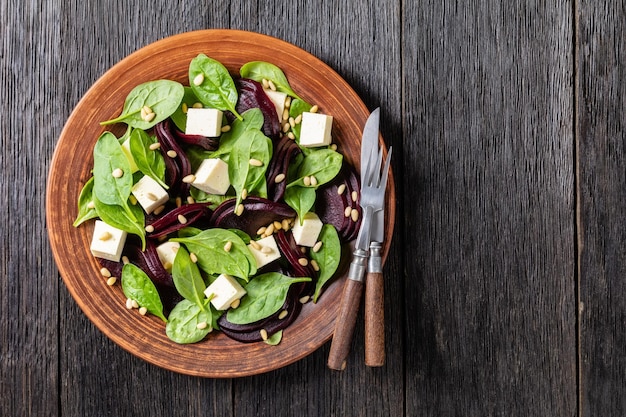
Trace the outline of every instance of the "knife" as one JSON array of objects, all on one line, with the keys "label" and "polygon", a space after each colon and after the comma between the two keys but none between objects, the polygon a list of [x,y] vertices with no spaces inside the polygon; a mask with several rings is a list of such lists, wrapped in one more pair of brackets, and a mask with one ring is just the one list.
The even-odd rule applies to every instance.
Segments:
[{"label": "knife", "polygon": [[[341,309],[337,318],[328,360],[328,368],[336,370],[343,370],[346,366],[346,359],[350,350],[355,325],[363,290],[363,281],[367,266],[370,238],[365,237],[366,243],[355,249],[348,277],[345,283],[341,301]],[[361,150],[361,183],[364,184],[367,167],[376,162],[376,153],[372,146],[372,140],[377,150],[377,144],[379,133],[379,109],[375,109],[369,117],[363,130]],[[363,218],[359,235],[369,234],[371,223],[370,219]],[[357,238],[357,242],[364,240]]]},{"label": "knife", "polygon": [[[365,362],[367,366],[376,367],[383,366],[385,361],[384,288],[381,253],[384,236],[384,209],[373,213],[370,231],[370,245],[369,258],[365,283],[365,311],[364,315],[365,323]],[[376,119],[376,134],[363,135],[361,158],[361,183],[364,182],[364,167],[375,165],[379,147],[378,135],[379,113],[379,107],[371,113]]]}]

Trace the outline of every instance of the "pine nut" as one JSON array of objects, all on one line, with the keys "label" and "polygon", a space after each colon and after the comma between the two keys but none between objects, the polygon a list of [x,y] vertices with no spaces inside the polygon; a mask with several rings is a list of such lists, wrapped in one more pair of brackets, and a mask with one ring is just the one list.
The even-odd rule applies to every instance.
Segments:
[{"label": "pine nut", "polygon": [[151,122],[155,117],[156,116],[155,113],[148,113],[143,119],[147,122]]},{"label": "pine nut", "polygon": [[291,127],[289,123],[284,123],[282,127],[282,129],[283,133],[287,133],[290,129]]},{"label": "pine nut", "polygon": [[275,85],[272,80],[268,80],[268,84],[269,88],[273,91],[276,91],[277,89]]},{"label": "pine nut", "polygon": [[129,298],[127,298],[126,303],[126,308],[130,310],[131,309],[133,308],[132,304],[132,300]]},{"label": "pine nut", "polygon": [[119,168],[117,168],[112,171],[112,176],[115,178],[121,178],[124,174],[123,170]]},{"label": "pine nut", "polygon": [[353,202],[357,202],[358,196],[358,192],[356,191],[352,191],[351,196],[351,198]]},{"label": "pine nut", "polygon": [[256,234],[259,235],[263,235],[265,233],[266,229],[266,227],[261,227],[257,230]]},{"label": "pine nut", "polygon": [[313,105],[309,111],[311,113],[317,113],[319,109],[318,105]]},{"label": "pine nut", "polygon": [[204,322],[199,322],[196,327],[198,328],[196,329],[202,330],[206,329],[208,326],[208,324],[207,323],[203,321]]},{"label": "pine nut", "polygon": [[302,114],[299,114],[294,120],[294,121],[296,125],[301,123],[302,119]]},{"label": "pine nut", "polygon": [[138,302],[135,300],[131,300],[132,309],[133,308],[139,308]]},{"label": "pine nut", "polygon": [[190,174],[182,178],[182,181],[185,183],[189,183],[187,184],[193,183],[196,179],[196,178],[194,174]]},{"label": "pine nut", "polygon": [[153,214],[158,215],[165,209],[165,205],[160,205],[162,206],[158,206],[153,212]]},{"label": "pine nut", "polygon": [[156,142],[149,145],[149,149],[154,151],[155,150],[159,149],[161,146],[161,144],[157,142]]},{"label": "pine nut", "polygon": [[137,205],[138,202],[136,198],[132,193],[129,197],[130,203],[133,205]]},{"label": "pine nut", "polygon": [[330,145],[330,149],[334,151],[337,151],[338,147],[336,143],[335,145],[334,143]]},{"label": "pine nut", "polygon": [[237,299],[233,301],[230,305],[231,308],[235,309],[240,306],[241,300],[239,299]]},{"label": "pine nut", "polygon": [[306,295],[306,296],[301,297],[299,300],[301,304],[305,304],[310,300],[310,296]]},{"label": "pine nut", "polygon": [[282,229],[286,231],[289,230],[290,226],[289,221],[288,219],[283,219],[281,223]]},{"label": "pine nut", "polygon": [[166,154],[171,158],[176,158],[177,156],[177,155],[176,151],[172,150],[168,150]]},{"label": "pine nut", "polygon": [[169,270],[173,267],[172,263],[168,261],[164,262],[163,265],[164,269]]},{"label": "pine nut", "polygon": [[282,223],[278,221],[274,221],[273,223],[275,231],[276,230],[277,231],[282,229]]},{"label": "pine nut", "polygon": [[292,102],[292,98],[289,96],[288,96],[285,101],[285,108],[290,108],[291,102]]},{"label": "pine nut", "polygon": [[203,108],[203,104],[199,102],[197,102],[193,104],[192,107],[195,108]]},{"label": "pine nut", "polygon": [[181,107],[182,107],[182,112],[186,114],[188,111],[188,105],[185,103],[183,103]]},{"label": "pine nut", "polygon": [[102,276],[108,278],[112,275],[109,269],[105,267],[104,267],[100,269],[100,272]]},{"label": "pine nut", "polygon": [[177,208],[181,207],[182,205],[182,198],[180,197],[176,197],[175,202]]},{"label": "pine nut", "polygon": [[292,140],[295,140],[295,134],[291,131],[287,133],[287,137]]},{"label": "pine nut", "polygon": [[317,178],[314,176],[310,176],[310,185],[313,186],[317,186],[318,184]]},{"label": "pine nut", "polygon": [[339,195],[341,195],[345,192],[346,188],[346,184],[344,183],[342,184],[340,184],[337,189],[337,194]]},{"label": "pine nut", "polygon": [[231,241],[227,241],[223,248],[225,252],[230,252],[230,251],[232,247],[232,243]]},{"label": "pine nut", "polygon": [[257,241],[251,240],[250,242],[250,246],[256,250],[261,250],[261,246]]},{"label": "pine nut", "polygon": [[154,232],[155,229],[153,225],[148,225],[145,227],[145,231],[148,233],[150,233]]},{"label": "pine nut", "polygon": [[187,203],[190,204],[194,204],[195,202],[194,198],[191,196],[187,196]]},{"label": "pine nut", "polygon": [[180,214],[177,216],[178,222],[182,224],[186,224],[188,220],[187,219],[184,215]]},{"label": "pine nut", "polygon": [[256,167],[260,167],[264,165],[265,164],[261,161],[257,159],[253,158],[252,157],[249,161],[249,164]]},{"label": "pine nut", "polygon": [[122,260],[123,264],[129,264],[130,262],[128,257],[124,255],[123,257],[122,255]]},{"label": "pine nut", "polygon": [[274,232],[274,227],[273,223],[269,225],[268,225],[266,229],[265,234],[268,235],[268,236],[273,234]]},{"label": "pine nut", "polygon": [[299,257],[298,262],[301,266],[307,266],[309,262],[308,262],[307,258],[300,258]]},{"label": "pine nut", "polygon": [[296,123],[295,124],[295,119],[292,117],[291,117],[288,119],[290,127],[293,128],[294,128]]},{"label": "pine nut", "polygon": [[244,208],[243,204],[238,204],[238,206],[236,208],[235,213],[237,216],[241,216],[243,214]]},{"label": "pine nut", "polygon": [[263,78],[261,82],[263,87],[263,88],[268,89],[269,89],[269,81],[267,79]]},{"label": "pine nut", "polygon": [[149,106],[145,105],[144,105],[141,110],[147,115],[148,114],[153,113],[153,111]]},{"label": "pine nut", "polygon": [[263,340],[266,341],[268,339],[268,335],[266,330],[265,329],[261,329],[260,331],[260,335]]},{"label": "pine nut", "polygon": [[106,282],[108,286],[112,286],[116,283],[117,279],[116,277],[109,277]]},{"label": "pine nut", "polygon": [[190,257],[190,261],[191,259],[192,263],[197,263],[198,261],[197,255],[195,253],[191,252],[189,255]]},{"label": "pine nut", "polygon": [[279,314],[278,319],[281,320],[285,318],[288,314],[288,311],[286,310],[282,310]]},{"label": "pine nut", "polygon": [[143,316],[147,314],[147,308],[145,307],[140,307],[139,309],[139,313]]},{"label": "pine nut", "polygon": [[289,117],[289,111],[286,107],[283,111],[282,118],[283,121],[287,121]]},{"label": "pine nut", "polygon": [[344,212],[344,216],[346,217],[350,217],[351,215],[351,210],[352,210],[350,206],[349,206],[345,208]]},{"label": "pine nut", "polygon": [[202,84],[204,80],[204,76],[203,73],[200,73],[194,77],[193,81],[194,85],[198,86]]},{"label": "pine nut", "polygon": [[310,176],[306,176],[303,178],[303,182],[305,186],[310,186],[311,184],[311,178]]},{"label": "pine nut", "polygon": [[312,249],[314,253],[318,253],[321,248],[323,244],[323,242],[321,241],[317,241],[319,242],[316,242]]},{"label": "pine nut", "polygon": [[359,213],[357,209],[352,209],[350,214],[351,218],[354,222],[357,222],[359,218]]},{"label": "pine nut", "polygon": [[285,174],[283,173],[281,173],[277,175],[274,180],[275,183],[281,183],[285,178]]},{"label": "pine nut", "polygon": [[320,269],[319,265],[316,260],[311,260],[310,264],[317,273]]},{"label": "pine nut", "polygon": [[91,201],[87,204],[87,208],[90,209],[95,209],[95,203],[92,201]]},{"label": "pine nut", "polygon": [[106,241],[112,238],[112,234],[107,231],[105,231],[100,235],[99,240],[104,241]]},{"label": "pine nut", "polygon": [[231,130],[231,126],[229,125],[225,125],[221,127],[220,131],[223,133],[227,132]]},{"label": "pine nut", "polygon": [[247,198],[248,194],[248,192],[246,188],[243,188],[241,194],[242,201],[243,200],[245,200]]}]

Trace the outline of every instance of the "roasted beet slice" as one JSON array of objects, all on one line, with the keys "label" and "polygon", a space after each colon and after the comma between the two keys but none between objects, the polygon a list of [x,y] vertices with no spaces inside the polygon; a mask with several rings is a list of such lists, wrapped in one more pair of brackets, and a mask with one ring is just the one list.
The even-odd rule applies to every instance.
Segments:
[{"label": "roasted beet slice", "polygon": [[155,243],[150,240],[146,240],[146,249],[142,251],[140,246],[132,244],[126,245],[123,254],[127,256],[130,262],[136,265],[144,271],[148,275],[155,285],[170,287],[174,287],[172,276],[162,265],[157,253]]},{"label": "roasted beet slice", "polygon": [[165,160],[166,167],[167,181],[170,186],[169,195],[178,195],[185,199],[189,194],[190,184],[182,181],[182,179],[191,174],[192,170],[190,161],[177,141],[173,133],[170,119],[169,118],[155,125],[155,132],[158,140],[161,146],[160,148]]},{"label": "roasted beet slice", "polygon": [[260,227],[265,226],[272,222],[295,217],[296,213],[293,209],[286,204],[269,200],[264,198],[253,196],[249,196],[242,202],[244,209],[242,214],[238,216],[234,211],[236,200],[232,199],[225,201],[216,208],[211,218],[211,223],[216,227],[228,229],[232,228],[241,230],[251,236],[256,236],[256,232]]},{"label": "roasted beet slice", "polygon": [[171,210],[149,224],[154,230],[147,235],[151,238],[158,238],[177,231],[185,227],[191,226],[198,221],[211,215],[211,211],[208,203],[194,203],[192,204],[186,204]]},{"label": "roasted beet slice", "polygon": [[[219,321],[227,315],[223,314],[218,321],[218,325],[220,325],[220,330],[227,336],[242,343],[250,343],[262,341],[261,329],[265,330],[269,337],[279,331],[284,329],[296,320],[301,311],[302,305],[296,297],[288,297],[286,304],[289,304],[289,306],[280,310],[277,314],[273,315],[272,318],[263,320],[262,327],[251,331],[233,331],[231,326],[237,326],[230,323],[230,326],[222,327],[223,322]],[[287,315],[281,319],[278,318],[282,310],[287,310]]]},{"label": "roasted beet slice", "polygon": [[281,129],[280,122],[274,104],[265,93],[261,84],[251,79],[238,78],[235,82],[239,95],[238,101],[236,107],[237,112],[241,114],[252,108],[259,108],[263,114],[264,118],[264,122],[262,130],[265,135],[272,139],[277,139]]},{"label": "roasted beet slice", "polygon": [[199,135],[189,135],[182,132],[174,126],[172,132],[177,140],[179,142],[186,143],[186,144],[199,146],[206,150],[211,151],[218,149],[219,145],[219,139],[217,138],[207,137]]},{"label": "roasted beet slice", "polygon": [[346,180],[345,182],[347,186],[347,197],[352,210],[356,210],[358,214],[356,222],[350,216],[348,219],[349,221],[347,229],[347,233],[345,239],[348,241],[355,239],[357,237],[361,222],[362,214],[362,209],[359,204],[360,200],[360,184],[357,176],[350,166],[344,164],[342,168],[343,174]]},{"label": "roasted beet slice", "polygon": [[[319,188],[317,193],[316,204],[316,212],[321,220],[325,223],[332,224],[337,230],[340,236],[343,241],[349,241],[355,239],[361,222],[361,209],[358,204],[360,192],[360,188],[358,178],[351,167],[345,163],[337,177],[331,182]],[[358,214],[357,222],[353,221],[351,215],[345,216],[349,209],[351,212],[354,208]],[[357,192],[357,200],[353,202],[352,197],[353,190]],[[338,192],[341,187],[343,189],[341,193]]]},{"label": "roasted beet slice", "polygon": [[293,139],[289,139],[286,135],[278,139],[274,152],[274,155],[266,172],[266,177],[268,193],[269,198],[275,201],[281,200],[284,196],[287,183],[284,179],[281,181],[277,182],[276,181],[277,176],[282,174],[285,179],[289,166],[295,156],[302,152],[300,148]]}]

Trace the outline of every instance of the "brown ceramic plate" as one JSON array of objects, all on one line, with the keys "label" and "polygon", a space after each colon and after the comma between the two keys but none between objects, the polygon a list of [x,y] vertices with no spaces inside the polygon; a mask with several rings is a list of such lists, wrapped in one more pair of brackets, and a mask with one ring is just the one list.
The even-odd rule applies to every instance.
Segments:
[{"label": "brown ceramic plate", "polygon": [[[179,373],[207,377],[237,377],[262,373],[293,363],[314,351],[330,339],[338,310],[344,276],[337,279],[326,289],[317,304],[308,303],[297,320],[285,330],[282,342],[277,347],[262,343],[244,344],[233,341],[219,332],[213,332],[202,342],[189,345],[179,345],[167,339],[162,321],[153,316],[142,316],[126,309],[124,296],[119,285],[109,288],[99,273],[99,267],[89,250],[93,221],[74,228],[72,223],[77,214],[77,198],[84,183],[89,179],[93,161],[92,153],[95,142],[104,129],[98,122],[116,117],[121,111],[125,98],[131,89],[142,82],[165,78],[188,84],[188,66],[191,58],[203,53],[221,62],[235,75],[245,62],[260,60],[271,62],[282,68],[294,90],[309,102],[318,104],[321,111],[334,116],[333,137],[344,155],[358,170],[361,132],[369,111],[355,92],[336,72],[312,55],[286,42],[260,34],[231,30],[203,30],[169,37],[138,50],[114,66],[88,90],[67,121],[55,150],[48,179],[46,210],[49,238],[58,267],[68,289],[84,313],[103,333],[124,349],[153,364]],[[391,175],[388,185],[387,224],[393,226],[395,217],[394,181]],[[109,128],[120,136],[126,125]],[[393,227],[387,227],[386,242],[390,241]]]}]

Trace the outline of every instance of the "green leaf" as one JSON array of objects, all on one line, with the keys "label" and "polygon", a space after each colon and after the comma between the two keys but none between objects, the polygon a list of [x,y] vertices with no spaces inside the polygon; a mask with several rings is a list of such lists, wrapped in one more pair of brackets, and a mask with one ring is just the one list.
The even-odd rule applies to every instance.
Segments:
[{"label": "green leaf", "polygon": [[[312,106],[308,103],[300,99],[294,99],[291,103],[289,110],[289,116],[294,118],[296,118],[303,113],[310,111]],[[301,129],[301,123],[297,123],[291,130],[299,141]]]},{"label": "green leaf", "polygon": [[183,104],[187,106],[187,108],[192,108],[195,103],[199,102],[199,101],[192,89],[193,88],[185,86],[184,89],[184,94],[182,99],[179,105],[174,113],[170,117],[178,129],[185,133],[186,129],[187,119],[187,114],[183,110]]},{"label": "green leaf", "polygon": [[[198,259],[197,263],[200,268],[209,274],[218,275],[223,273],[237,277],[242,279],[248,282],[250,276],[255,275],[257,268],[256,260],[242,239],[236,234],[228,230],[216,228],[212,228],[203,231],[193,236],[170,239],[184,244],[189,252],[195,253]],[[224,247],[228,241],[232,242],[232,246],[229,252],[224,251]]]},{"label": "green leaf", "polygon": [[304,158],[299,166],[296,179],[291,181],[287,186],[287,188],[291,187],[295,185],[303,187],[307,187],[304,183],[303,178],[309,176],[315,176],[317,182],[317,186],[309,186],[315,188],[332,180],[338,174],[341,169],[343,158],[341,154],[330,149],[318,149],[307,154]]},{"label": "green leaf", "polygon": [[[237,194],[236,208],[241,201],[244,188],[249,195],[256,194],[266,198],[266,186],[265,173],[270,162],[272,154],[272,142],[260,130],[246,130],[240,137],[234,145],[231,150],[228,162],[228,172],[230,181]],[[252,158],[262,162],[262,166],[254,166],[249,163]]]},{"label": "green leaf", "polygon": [[[101,125],[106,125],[121,122],[127,123],[131,127],[147,130],[153,127],[158,123],[170,117],[178,107],[184,95],[184,89],[181,83],[169,80],[157,80],[144,83],[137,86],[130,92],[125,101],[122,113],[119,117],[101,123]],[[143,106],[149,107],[155,115],[153,119],[149,121],[144,120],[141,113]]]},{"label": "green leaf", "polygon": [[184,247],[180,247],[177,252],[173,263],[172,272],[172,276],[174,284],[179,294],[186,299],[195,303],[203,309],[204,298],[205,300],[204,291],[206,287],[197,265],[191,261],[189,253]]},{"label": "green leaf", "polygon": [[86,221],[97,217],[97,213],[94,207],[90,207],[93,203],[93,189],[94,179],[92,176],[85,184],[82,189],[78,199],[78,214],[73,224],[74,228]]},{"label": "green leaf", "polygon": [[258,61],[245,63],[240,69],[240,74],[242,78],[248,78],[260,82],[264,79],[271,80],[275,85],[277,90],[285,93],[293,97],[301,99],[291,87],[283,71],[277,66],[268,62]]},{"label": "green leaf", "polygon": [[165,189],[169,188],[165,182],[165,162],[163,156],[159,151],[150,149],[150,146],[158,141],[149,135],[144,130],[138,129],[134,129],[130,136],[130,149],[138,169],[145,175],[147,175],[153,179]]},{"label": "green leaf", "polygon": [[282,340],[283,330],[279,330],[279,331],[271,335],[268,339],[264,341],[267,344],[271,346],[275,346],[279,344]]},{"label": "green leaf", "polygon": [[158,292],[155,286],[147,274],[138,267],[129,263],[124,265],[122,272],[122,289],[126,297],[136,301],[141,307],[145,307],[150,313],[160,318],[165,322],[168,321],[163,312],[163,306]]},{"label": "green leaf", "polygon": [[122,207],[115,205],[107,205],[94,196],[93,200],[95,205],[95,209],[98,216],[103,221],[111,226],[118,228],[132,234],[139,236],[142,242],[142,250],[145,249],[146,242],[145,233],[145,220],[143,208],[131,204],[128,208],[135,218],[131,218],[126,211]]},{"label": "green leaf", "polygon": [[248,324],[266,318],[275,313],[282,307],[285,302],[289,288],[294,283],[311,281],[311,278],[306,277],[292,278],[276,272],[272,272],[260,275],[251,280],[245,287],[247,294],[241,300],[241,304],[235,309],[229,309],[227,313],[228,321],[235,324]]},{"label": "green leaf", "polygon": [[241,136],[248,130],[261,130],[264,122],[263,114],[259,108],[251,108],[242,114],[243,120],[236,119],[232,122],[230,131],[223,133],[220,139],[219,148],[210,154],[209,158],[219,158],[227,162],[231,151]]},{"label": "green leaf", "polygon": [[[234,82],[227,69],[219,62],[202,54],[200,54],[191,61],[189,68],[189,82],[194,94],[207,107],[232,112],[239,119],[243,118],[235,109],[238,99],[238,93]],[[202,81],[198,86],[196,83],[200,74],[202,74]]]},{"label": "green leaf", "polygon": [[333,276],[337,270],[340,262],[342,249],[339,237],[335,227],[329,224],[325,224],[322,228],[318,240],[322,242],[322,246],[318,252],[310,251],[311,258],[316,261],[320,269],[313,298],[313,302],[317,302],[323,287]]},{"label": "green leaf", "polygon": [[[165,329],[168,337],[175,342],[181,344],[187,344],[199,342],[209,333],[213,330],[213,316],[211,308],[207,305],[204,309],[199,306],[194,302],[184,299],[175,306],[170,313],[168,322]],[[207,326],[201,329],[197,327],[201,322]]]},{"label": "green leaf", "polygon": [[298,213],[298,218],[302,220],[305,214],[310,211],[314,204],[316,199],[316,192],[314,188],[310,187],[306,187],[294,186],[285,190],[284,199],[285,202]]}]

